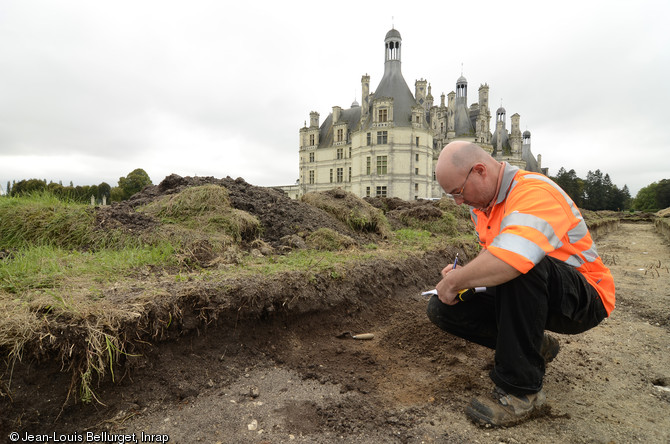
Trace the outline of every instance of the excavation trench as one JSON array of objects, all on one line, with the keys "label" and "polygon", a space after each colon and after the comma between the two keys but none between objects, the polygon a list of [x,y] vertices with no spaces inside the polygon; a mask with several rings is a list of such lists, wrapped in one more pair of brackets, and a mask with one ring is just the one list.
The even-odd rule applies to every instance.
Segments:
[{"label": "excavation trench", "polygon": [[[23,434],[69,434],[86,440],[87,434],[152,434],[169,437],[170,442],[244,443],[305,442],[313,443],[528,442],[668,442],[670,423],[666,414],[670,402],[669,279],[665,274],[670,261],[670,247],[648,224],[622,224],[618,230],[598,239],[599,251],[614,273],[618,291],[617,310],[603,324],[581,336],[558,335],[562,351],[548,369],[545,385],[549,401],[547,409],[533,421],[508,429],[481,429],[466,421],[462,410],[471,397],[485,395],[492,387],[487,375],[493,364],[493,352],[439,331],[425,316],[427,299],[419,294],[439,280],[439,270],[458,252],[465,261],[475,253],[458,245],[435,252],[409,256],[399,261],[372,260],[342,272],[317,274],[308,279],[302,273],[288,273],[278,282],[256,277],[224,287],[235,299],[221,297],[222,285],[191,282],[174,295],[180,317],[161,341],[149,344],[137,330],[133,348],[116,366],[114,383],[108,376],[94,387],[100,403],[84,404],[65,401],[71,376],[61,371],[61,362],[24,360],[14,366],[12,380],[12,403],[3,398],[3,437],[16,430]],[[373,333],[372,340],[356,340],[345,334]]]}]

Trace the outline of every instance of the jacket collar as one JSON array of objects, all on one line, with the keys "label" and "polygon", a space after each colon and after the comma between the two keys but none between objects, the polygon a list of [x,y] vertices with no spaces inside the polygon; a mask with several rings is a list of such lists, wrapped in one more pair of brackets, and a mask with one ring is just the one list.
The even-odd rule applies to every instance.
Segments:
[{"label": "jacket collar", "polygon": [[515,176],[519,170],[519,167],[513,166],[506,162],[503,162],[504,170],[502,180],[498,191],[497,198],[494,204],[495,205],[502,203],[507,197],[509,193],[513,187],[511,186]]},{"label": "jacket collar", "polygon": [[[512,183],[516,174],[519,170],[519,167],[513,166],[506,162],[501,162],[503,167],[498,180],[498,188],[495,195],[492,200],[486,208],[481,210],[484,214],[488,215],[493,207],[505,201],[512,187]],[[472,206],[471,209],[475,209]]]}]

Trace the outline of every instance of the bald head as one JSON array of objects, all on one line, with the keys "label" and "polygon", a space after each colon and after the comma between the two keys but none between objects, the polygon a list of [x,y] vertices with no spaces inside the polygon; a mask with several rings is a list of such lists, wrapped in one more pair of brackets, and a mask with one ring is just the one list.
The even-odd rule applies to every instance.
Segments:
[{"label": "bald head", "polygon": [[446,145],[439,155],[435,171],[437,181],[446,193],[451,194],[460,187],[467,178],[468,173],[472,170],[473,174],[481,177],[480,184],[478,188],[484,199],[488,198],[489,194],[495,193],[498,174],[502,165],[498,162],[488,153],[479,146],[471,142],[463,141],[455,141]]},{"label": "bald head", "polygon": [[491,156],[480,147],[473,143],[465,141],[455,141],[446,145],[440,153],[436,167],[436,178],[445,191],[449,193],[452,188],[446,188],[443,184],[444,180],[448,184],[450,176],[456,176],[462,174],[466,174],[475,163],[485,163],[489,160],[492,160]]}]

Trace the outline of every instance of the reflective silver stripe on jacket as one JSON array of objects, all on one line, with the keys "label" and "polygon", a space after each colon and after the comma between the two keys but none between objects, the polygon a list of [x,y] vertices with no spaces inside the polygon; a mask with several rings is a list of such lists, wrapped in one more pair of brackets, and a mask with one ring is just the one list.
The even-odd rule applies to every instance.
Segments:
[{"label": "reflective silver stripe on jacket", "polygon": [[[568,204],[574,216],[579,219],[579,223],[566,234],[568,234],[569,242],[573,245],[587,235],[588,229],[579,211],[570,197],[556,184],[550,179],[543,175],[535,174],[527,174],[522,177],[533,179],[540,180],[550,185],[555,189],[559,191]],[[594,243],[592,241],[590,247],[583,251],[581,253],[588,262],[594,262],[599,257]],[[577,267],[581,266],[585,262],[580,257],[573,255],[567,260],[565,262],[572,266]]]},{"label": "reflective silver stripe on jacket", "polygon": [[500,231],[502,232],[505,227],[516,225],[532,228],[542,233],[547,239],[550,244],[555,249],[559,248],[563,245],[559,238],[556,235],[551,225],[543,219],[535,215],[522,213],[516,211],[504,217],[501,223]]},{"label": "reflective silver stripe on jacket", "polygon": [[567,232],[570,243],[573,244],[578,241],[582,239],[588,233],[588,229],[583,219],[581,219],[577,226]]},{"label": "reflective silver stripe on jacket", "polygon": [[496,247],[519,254],[531,261],[533,264],[537,264],[544,258],[545,254],[543,249],[533,242],[521,236],[510,233],[501,233],[491,242],[491,247]]}]

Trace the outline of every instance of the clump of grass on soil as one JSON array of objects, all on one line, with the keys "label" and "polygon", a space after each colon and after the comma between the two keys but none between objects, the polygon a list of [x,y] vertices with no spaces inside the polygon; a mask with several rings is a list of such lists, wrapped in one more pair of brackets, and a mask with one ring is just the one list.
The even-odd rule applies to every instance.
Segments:
[{"label": "clump of grass on soil", "polygon": [[376,208],[353,194],[340,189],[327,190],[329,191],[305,193],[300,200],[309,204],[322,209],[329,213],[355,231],[362,232],[376,233],[384,237],[390,236],[391,232],[390,226],[382,211]]},{"label": "clump of grass on soil", "polygon": [[31,245],[49,245],[62,248],[98,250],[104,248],[121,248],[133,245],[139,245],[136,238],[125,236],[119,230],[95,230],[95,214],[92,207],[61,199],[48,192],[40,192],[21,197],[3,197],[0,202],[0,249],[8,249],[21,248]]},{"label": "clump of grass on soil", "polygon": [[152,216],[160,220],[161,224],[156,232],[158,237],[181,245],[182,250],[189,252],[209,250],[207,257],[219,254],[231,246],[244,242],[252,242],[262,234],[262,227],[259,219],[247,212],[232,208],[227,188],[218,185],[210,184],[201,186],[190,187],[177,194],[162,196],[146,205],[139,207],[138,211]]},{"label": "clump of grass on soil", "polygon": [[356,245],[355,241],[348,236],[339,233],[329,228],[322,227],[307,235],[305,240],[308,247],[318,250],[326,250],[333,251],[346,249]]},{"label": "clump of grass on soil", "polygon": [[452,213],[441,210],[433,206],[421,206],[400,211],[397,217],[409,228],[424,230],[437,234],[456,235],[458,232],[457,219]]}]

